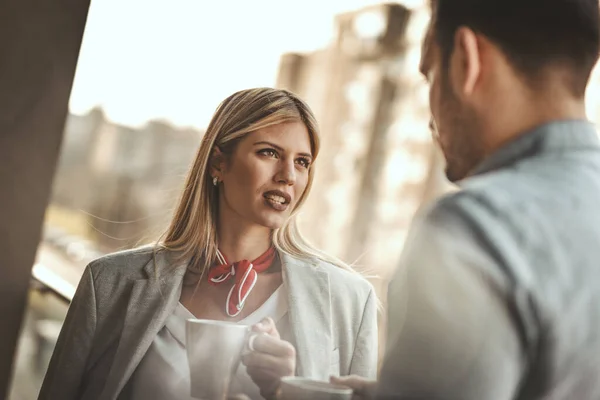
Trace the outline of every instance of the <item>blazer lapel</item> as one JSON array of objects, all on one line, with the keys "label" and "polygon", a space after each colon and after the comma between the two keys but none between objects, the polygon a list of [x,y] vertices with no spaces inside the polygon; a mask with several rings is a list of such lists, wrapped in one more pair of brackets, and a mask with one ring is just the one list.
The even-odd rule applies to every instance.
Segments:
[{"label": "blazer lapel", "polygon": [[[297,351],[297,375],[315,379],[326,379],[329,375],[329,356],[333,350],[331,316],[331,304],[329,282],[329,274],[317,265],[283,254],[281,255],[284,284],[288,293],[288,301],[290,324]],[[325,363],[323,359],[323,354],[327,355]]]},{"label": "blazer lapel", "polygon": [[150,346],[156,335],[164,325],[167,317],[171,314],[179,301],[181,282],[185,273],[187,264],[174,265],[170,263],[168,255],[164,252],[160,252],[155,255],[156,267],[154,261],[150,261],[144,268],[147,278],[134,281],[126,313],[123,330],[119,341],[117,351],[100,399],[111,400],[116,399]]}]

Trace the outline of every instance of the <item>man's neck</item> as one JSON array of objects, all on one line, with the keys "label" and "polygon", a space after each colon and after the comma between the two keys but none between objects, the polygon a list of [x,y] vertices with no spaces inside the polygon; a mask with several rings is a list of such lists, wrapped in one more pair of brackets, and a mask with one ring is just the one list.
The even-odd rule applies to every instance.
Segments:
[{"label": "man's neck", "polygon": [[583,100],[566,99],[561,101],[556,99],[550,100],[540,96],[539,98],[530,100],[528,106],[522,103],[510,108],[510,112],[505,114],[504,118],[496,116],[496,118],[490,117],[490,122],[488,125],[486,140],[484,147],[487,155],[492,154],[507,143],[512,141],[539,126],[558,121],[571,120],[586,120],[585,104]]}]

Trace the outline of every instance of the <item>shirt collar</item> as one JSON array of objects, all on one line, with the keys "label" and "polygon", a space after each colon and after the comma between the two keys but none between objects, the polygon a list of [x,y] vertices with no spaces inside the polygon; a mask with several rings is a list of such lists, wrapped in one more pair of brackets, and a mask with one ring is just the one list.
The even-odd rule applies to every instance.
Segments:
[{"label": "shirt collar", "polygon": [[560,153],[574,150],[591,149],[600,149],[598,134],[593,123],[583,120],[564,120],[543,124],[533,129],[506,144],[489,156],[477,166],[471,175],[478,175],[507,167],[523,159],[550,153]]}]

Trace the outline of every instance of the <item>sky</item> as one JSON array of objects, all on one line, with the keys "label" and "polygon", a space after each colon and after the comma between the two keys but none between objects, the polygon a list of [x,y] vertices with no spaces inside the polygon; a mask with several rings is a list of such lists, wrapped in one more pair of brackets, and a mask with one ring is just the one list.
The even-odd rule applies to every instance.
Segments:
[{"label": "sky", "polygon": [[73,113],[81,114],[96,106],[101,106],[111,121],[131,126],[141,126],[151,119],[164,119],[178,126],[205,127],[219,102],[237,90],[253,87],[274,85],[281,54],[292,51],[306,52],[325,47],[332,38],[334,15],[380,2],[375,0],[232,0],[228,1],[180,0],[92,0],[70,101],[70,108]]}]

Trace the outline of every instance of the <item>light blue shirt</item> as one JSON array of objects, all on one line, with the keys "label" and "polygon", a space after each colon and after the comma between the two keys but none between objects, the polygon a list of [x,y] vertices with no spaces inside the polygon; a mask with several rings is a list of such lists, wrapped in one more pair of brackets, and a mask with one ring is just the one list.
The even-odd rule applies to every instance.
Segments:
[{"label": "light blue shirt", "polygon": [[390,286],[388,347],[380,378],[379,398],[416,399],[504,400],[512,399],[600,400],[600,148],[595,127],[586,121],[560,121],[538,127],[503,147],[480,165],[474,175],[461,183],[461,190],[442,198],[419,219],[409,237],[401,263]]}]

